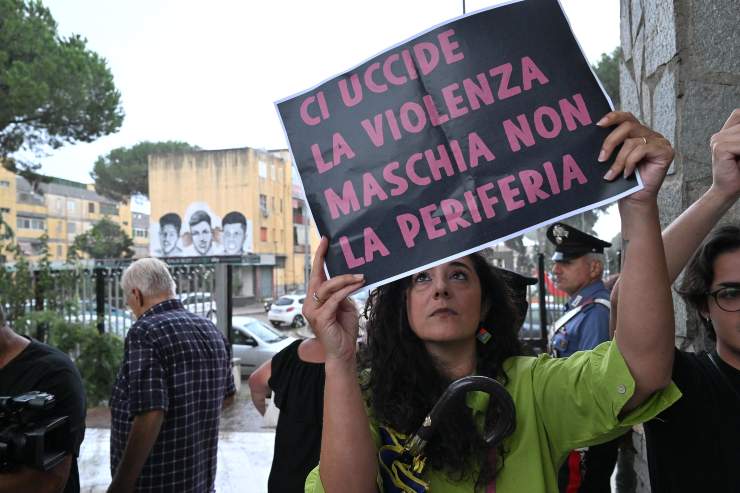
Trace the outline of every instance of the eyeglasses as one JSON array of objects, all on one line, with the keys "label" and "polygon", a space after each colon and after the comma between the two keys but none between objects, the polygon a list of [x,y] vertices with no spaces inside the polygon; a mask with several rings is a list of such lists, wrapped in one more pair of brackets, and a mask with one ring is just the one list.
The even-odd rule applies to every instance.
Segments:
[{"label": "eyeglasses", "polygon": [[724,287],[711,292],[706,293],[713,297],[718,307],[724,311],[731,312],[735,312],[740,311],[740,287]]}]

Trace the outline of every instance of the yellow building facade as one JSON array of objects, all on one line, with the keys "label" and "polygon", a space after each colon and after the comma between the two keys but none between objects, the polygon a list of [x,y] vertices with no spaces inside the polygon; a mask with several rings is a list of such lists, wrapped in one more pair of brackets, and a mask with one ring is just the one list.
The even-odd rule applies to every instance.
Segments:
[{"label": "yellow building facade", "polygon": [[[54,262],[62,262],[66,260],[69,249],[77,235],[87,232],[99,220],[106,217],[119,224],[126,233],[132,236],[132,213],[129,205],[115,202],[96,193],[92,185],[51,177],[49,182],[41,183],[36,190],[22,177],[0,167],[0,210],[3,214],[3,220],[13,229],[14,235],[13,242],[17,244],[28,260],[33,262],[40,259],[42,245],[40,240],[43,235],[47,234],[50,260]],[[14,261],[13,255],[5,252],[6,261]]]},{"label": "yellow building facade", "polygon": [[[207,257],[229,256],[225,222],[222,226],[220,221],[232,213],[240,213],[247,221],[249,232],[239,259],[230,259],[240,266],[236,272],[234,297],[238,299],[258,299],[277,296],[291,290],[302,289],[304,280],[303,261],[295,263],[295,231],[293,220],[293,207],[291,163],[287,151],[267,151],[248,148],[189,152],[149,156],[149,197],[151,204],[151,219],[150,241],[152,255],[166,257],[177,256],[188,257],[195,263],[198,256]],[[166,230],[165,219],[178,216],[180,226],[178,243],[168,253],[162,236],[162,248],[157,248],[156,232]],[[199,248],[196,238],[201,232],[197,230],[198,211],[207,211],[210,217],[207,221],[212,231],[212,243]]]},{"label": "yellow building facade", "polygon": [[[3,222],[14,232],[16,228],[16,185],[15,174],[5,169],[0,162],[0,212]],[[0,259],[4,259],[8,258],[8,253],[4,252],[0,252]],[[4,229],[0,234],[6,234],[9,232]]]}]

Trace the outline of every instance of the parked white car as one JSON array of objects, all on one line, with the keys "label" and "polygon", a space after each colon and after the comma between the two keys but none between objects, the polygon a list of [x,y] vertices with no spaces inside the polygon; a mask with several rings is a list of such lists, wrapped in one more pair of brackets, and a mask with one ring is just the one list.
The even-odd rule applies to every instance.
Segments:
[{"label": "parked white car", "polygon": [[270,359],[278,352],[293,342],[297,338],[287,336],[278,332],[264,323],[254,318],[245,316],[233,316],[232,321],[232,332],[233,356],[240,359],[242,375],[249,375],[264,362]]},{"label": "parked white car", "polygon": [[305,298],[305,294],[289,294],[280,297],[273,303],[268,313],[268,319],[273,326],[278,327],[284,325],[289,325],[294,328],[302,326],[306,323],[302,314],[302,308]]},{"label": "parked white car", "polygon": [[217,307],[215,299],[210,292],[191,292],[179,294],[179,299],[183,304],[185,309],[209,319],[215,323],[217,311]]}]

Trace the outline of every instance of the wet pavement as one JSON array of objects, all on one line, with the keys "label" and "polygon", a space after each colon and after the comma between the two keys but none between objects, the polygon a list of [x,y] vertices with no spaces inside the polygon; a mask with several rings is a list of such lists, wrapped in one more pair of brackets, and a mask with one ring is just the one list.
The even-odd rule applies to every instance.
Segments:
[{"label": "wet pavement", "polygon": [[[246,380],[244,378],[235,403],[223,412],[220,425],[216,487],[217,492],[227,492],[265,493],[272,459],[277,409],[269,413],[267,418],[263,418],[252,404]],[[109,457],[110,423],[110,414],[107,408],[96,408],[88,412],[88,425],[78,461],[81,489],[81,493],[104,493],[109,485],[111,480]]]}]

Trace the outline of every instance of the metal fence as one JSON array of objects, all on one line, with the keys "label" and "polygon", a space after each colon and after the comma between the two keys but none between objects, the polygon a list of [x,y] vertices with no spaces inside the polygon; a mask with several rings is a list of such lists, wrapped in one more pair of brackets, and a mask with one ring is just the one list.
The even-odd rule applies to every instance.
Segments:
[{"label": "metal fence", "polygon": [[[28,272],[29,280],[14,278],[15,282],[22,283],[29,295],[23,299],[2,300],[11,320],[35,311],[47,310],[55,312],[69,322],[93,325],[101,332],[108,332],[123,337],[135,320],[126,305],[126,298],[119,283],[126,265],[78,267],[53,268],[42,275],[40,270],[32,270]],[[202,315],[215,321],[218,311],[215,299],[215,267],[211,265],[178,265],[169,266],[176,284],[178,297],[189,311]],[[6,286],[6,292],[15,286]],[[16,271],[15,277],[22,275]]]}]

